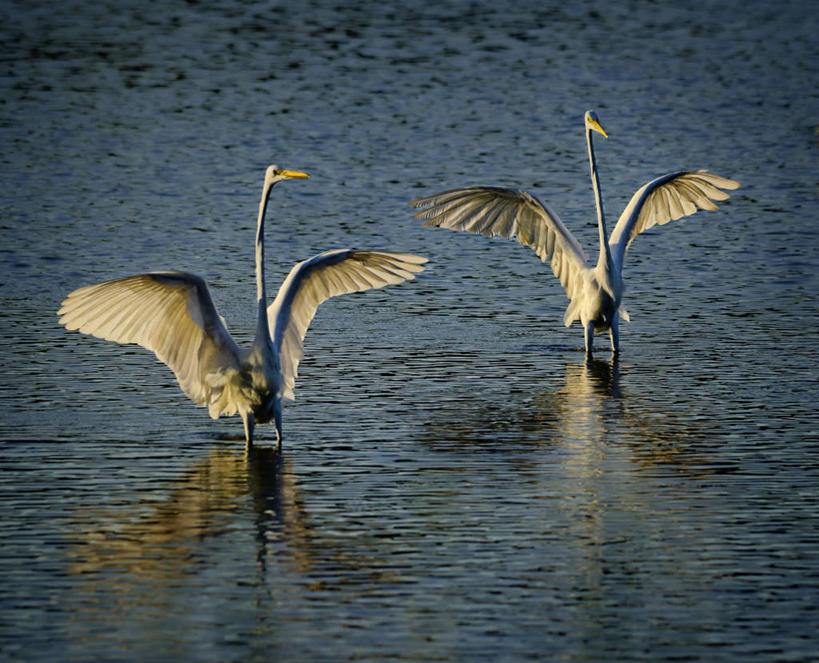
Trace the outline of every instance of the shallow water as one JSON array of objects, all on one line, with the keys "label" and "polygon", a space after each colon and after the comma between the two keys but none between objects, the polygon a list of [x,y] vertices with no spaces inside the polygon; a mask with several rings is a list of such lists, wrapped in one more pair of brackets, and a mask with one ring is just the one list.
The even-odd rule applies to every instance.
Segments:
[{"label": "shallow water", "polygon": [[[795,2],[771,6],[730,1],[664,8],[649,2],[583,5],[451,3],[268,5],[254,2],[152,7],[139,3],[2,6],[2,224],[0,490],[0,654],[7,660],[143,660],[147,657],[208,661],[247,660],[811,660],[819,647],[819,484],[816,349],[819,279],[817,228],[817,20]],[[211,420],[181,394],[171,373],[148,352],[68,333],[54,315],[65,293],[87,283],[151,269],[180,268],[206,276],[220,311],[243,342],[253,327],[253,228],[264,168],[270,162],[311,172],[311,181],[282,183],[273,193],[268,230],[268,283],[278,284],[295,261],[331,247],[385,248],[426,254],[433,263],[415,282],[324,303],[309,331],[294,404],[285,410],[285,451],[277,457],[269,427],[252,455],[245,457],[239,419]],[[721,209],[653,230],[636,240],[625,266],[630,323],[621,326],[622,358],[612,363],[602,337],[596,362],[584,362],[580,329],[561,326],[565,297],[547,269],[517,243],[421,228],[406,200],[470,182],[525,187],[551,203],[588,249],[596,236],[582,130],[584,109],[596,108],[611,137],[596,147],[608,217],[615,217],[637,186],[668,169],[704,167],[743,183]]]}]

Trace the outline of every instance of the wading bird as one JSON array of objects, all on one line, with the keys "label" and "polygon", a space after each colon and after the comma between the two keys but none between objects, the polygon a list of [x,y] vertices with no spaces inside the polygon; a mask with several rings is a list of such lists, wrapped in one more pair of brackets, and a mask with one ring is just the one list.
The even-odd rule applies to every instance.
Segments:
[{"label": "wading bird", "polygon": [[630,320],[621,302],[623,293],[622,268],[627,249],[634,238],[645,230],[694,213],[699,209],[717,210],[712,200],[723,201],[730,196],[719,189],[737,189],[739,183],[702,170],[672,172],[654,179],[636,191],[608,238],[592,140],[592,130],[608,137],[593,110],[585,112],[585,128],[592,186],[595,198],[599,236],[599,257],[596,265],[591,265],[582,248],[551,207],[524,191],[488,186],[474,186],[449,190],[411,201],[410,206],[425,208],[414,216],[427,220],[424,226],[435,226],[481,234],[490,237],[516,238],[521,244],[532,248],[543,262],[549,261],[556,277],[560,280],[570,301],[564,315],[564,323],[567,327],[579,319],[584,329],[586,354],[592,355],[594,331],[609,330],[613,354],[619,351],[618,316]]},{"label": "wading bird", "polygon": [[239,414],[243,421],[247,447],[252,446],[254,425],[274,420],[278,447],[282,443],[281,401],[292,401],[298,363],[303,357],[303,339],[320,303],[334,296],[396,284],[413,278],[428,260],[412,254],[341,249],[325,251],[294,265],[271,305],[267,306],[264,273],[264,219],[271,188],[281,180],[310,177],[305,173],[269,166],[266,171],[258,215],[255,248],[258,315],[255,339],[251,348],[239,348],[216,309],[204,279],[181,271],[165,271],[142,274],[82,287],[69,294],[59,311],[60,321],[66,328],[119,343],[136,343],[148,349],[172,369],[184,393],[197,404],[208,406],[210,417]]}]

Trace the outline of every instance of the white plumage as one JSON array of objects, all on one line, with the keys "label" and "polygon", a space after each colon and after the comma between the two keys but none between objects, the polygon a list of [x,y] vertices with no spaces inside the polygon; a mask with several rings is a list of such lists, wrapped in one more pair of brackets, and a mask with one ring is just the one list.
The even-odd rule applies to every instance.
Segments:
[{"label": "white plumage", "polygon": [[321,303],[334,296],[381,287],[414,278],[414,273],[421,271],[426,260],[415,255],[374,251],[355,251],[343,249],[328,250],[299,263],[292,268],[267,312],[269,326],[276,340],[283,381],[283,399],[294,401],[293,390],[298,364],[303,357],[303,341],[308,327]]},{"label": "white plumage", "polygon": [[257,303],[258,309],[256,337],[251,348],[239,348],[216,309],[205,281],[196,275],[177,271],[152,272],[82,287],[69,294],[59,311],[60,321],[66,328],[119,343],[136,343],[152,351],[172,369],[184,393],[194,402],[208,407],[211,418],[239,414],[243,419],[247,445],[252,444],[254,424],[275,421],[278,444],[282,443],[281,400],[294,400],[293,390],[299,361],[303,358],[303,339],[319,305],[330,297],[395,284],[414,278],[428,260],[419,256],[393,252],[340,249],[325,251],[293,266],[273,302],[268,308],[263,273],[263,234],[265,210],[272,186],[283,179],[309,177],[304,173],[269,167],[266,172],[257,225],[256,248]]},{"label": "white plumage", "polygon": [[548,262],[565,290],[570,302],[564,315],[564,325],[569,326],[578,319],[584,328],[586,353],[592,355],[594,331],[609,330],[614,354],[619,351],[618,317],[629,318],[621,302],[623,293],[622,266],[629,245],[638,234],[650,228],[694,213],[700,209],[717,210],[712,200],[722,201],[730,196],[720,189],[737,189],[739,183],[702,170],[670,172],[647,183],[634,194],[608,238],[591,135],[593,130],[607,137],[594,111],[587,111],[584,118],[591,177],[597,211],[600,253],[596,265],[591,264],[582,248],[553,209],[527,192],[491,186],[474,186],[449,190],[411,201],[409,205],[423,209],[414,216],[426,219],[425,226],[435,226],[492,236],[515,238],[523,245],[532,248],[544,263]]}]

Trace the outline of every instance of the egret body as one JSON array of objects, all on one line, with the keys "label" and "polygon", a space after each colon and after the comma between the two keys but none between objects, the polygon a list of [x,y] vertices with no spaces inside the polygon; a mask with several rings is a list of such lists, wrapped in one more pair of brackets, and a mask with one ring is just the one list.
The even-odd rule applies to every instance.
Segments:
[{"label": "egret body", "polygon": [[584,330],[586,355],[592,355],[594,332],[609,330],[613,354],[619,352],[619,318],[630,319],[622,304],[623,290],[622,268],[628,247],[637,235],[647,229],[694,213],[700,209],[717,210],[714,200],[721,201],[730,197],[722,189],[735,190],[740,184],[704,170],[671,172],[648,182],[634,194],[609,236],[607,230],[592,138],[592,131],[608,137],[595,112],[586,111],[584,121],[592,187],[596,205],[599,240],[599,254],[596,264],[590,263],[583,249],[552,208],[525,191],[489,186],[473,186],[449,190],[411,201],[410,205],[423,209],[414,216],[426,219],[425,226],[435,226],[493,236],[516,238],[520,243],[533,249],[543,262],[549,261],[554,274],[560,281],[570,301],[564,315],[564,323],[567,327],[579,319]]},{"label": "egret body", "polygon": [[382,251],[328,250],[294,265],[272,303],[268,306],[264,275],[264,225],[266,209],[273,185],[283,180],[310,177],[305,173],[269,166],[266,171],[258,214],[255,247],[257,302],[256,336],[250,348],[240,348],[231,336],[222,317],[218,313],[204,279],[178,270],[146,273],[82,287],[69,294],[59,310],[60,321],[66,328],[119,343],[136,343],[154,352],[174,373],[184,393],[197,404],[206,405],[212,418],[237,414],[243,419],[246,445],[252,445],[255,424],[274,421],[278,446],[282,440],[282,401],[292,401],[298,363],[303,357],[303,339],[320,303],[333,296],[396,284],[414,277],[428,260],[415,255]]}]

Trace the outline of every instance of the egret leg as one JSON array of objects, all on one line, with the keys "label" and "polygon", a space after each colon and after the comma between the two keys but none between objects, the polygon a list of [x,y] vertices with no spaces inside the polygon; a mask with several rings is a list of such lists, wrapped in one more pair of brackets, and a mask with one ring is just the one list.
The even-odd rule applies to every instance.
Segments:
[{"label": "egret leg", "polygon": [[243,422],[246,441],[246,449],[250,449],[253,445],[253,434],[255,423],[253,412],[248,412],[242,415]]},{"label": "egret leg", "polygon": [[283,438],[282,435],[282,413],[281,402],[277,400],[274,406],[274,421],[276,433],[277,441],[277,448],[280,450]]},{"label": "egret leg", "polygon": [[593,352],[594,321],[591,321],[586,322],[584,327],[585,333],[585,351],[587,356],[591,356]]},{"label": "egret leg", "polygon": [[616,313],[612,320],[612,322],[609,331],[611,342],[612,354],[619,354],[619,320]]}]

